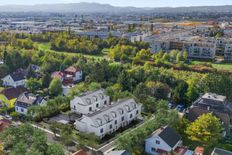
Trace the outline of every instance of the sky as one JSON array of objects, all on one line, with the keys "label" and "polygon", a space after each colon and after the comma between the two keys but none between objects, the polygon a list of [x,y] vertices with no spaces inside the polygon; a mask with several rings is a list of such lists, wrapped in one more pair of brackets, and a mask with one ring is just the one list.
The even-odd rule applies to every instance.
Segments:
[{"label": "sky", "polygon": [[36,4],[44,4],[63,3],[69,3],[88,2],[94,2],[106,4],[110,4],[116,6],[126,6],[145,7],[169,7],[188,6],[202,6],[221,5],[232,5],[232,0],[0,0],[0,5],[15,4],[29,5]]}]

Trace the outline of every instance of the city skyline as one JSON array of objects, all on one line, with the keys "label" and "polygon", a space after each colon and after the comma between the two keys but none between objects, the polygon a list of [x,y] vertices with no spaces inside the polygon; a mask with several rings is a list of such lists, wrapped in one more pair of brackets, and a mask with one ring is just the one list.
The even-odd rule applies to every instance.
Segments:
[{"label": "city skyline", "polygon": [[2,0],[1,4],[0,5],[26,5],[45,4],[50,4],[65,3],[69,3],[92,2],[104,4],[109,4],[115,6],[124,6],[143,7],[173,7],[192,6],[211,6],[228,5],[232,5],[232,1],[230,0],[215,1],[209,0],[202,0],[204,1],[196,0],[189,0],[185,1],[181,0],[154,0],[148,0],[144,1],[136,0],[127,0],[129,1],[119,0],[115,1],[111,0],[84,0],[86,1],[80,0],[42,0],[38,1],[22,0]]}]

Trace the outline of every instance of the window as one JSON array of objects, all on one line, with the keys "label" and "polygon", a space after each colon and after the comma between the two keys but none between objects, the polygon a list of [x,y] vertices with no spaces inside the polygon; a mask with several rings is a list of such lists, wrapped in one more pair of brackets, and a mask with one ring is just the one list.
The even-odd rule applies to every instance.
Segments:
[{"label": "window", "polygon": [[124,121],[124,115],[121,119],[121,121]]},{"label": "window", "polygon": [[100,133],[103,133],[103,129],[104,128],[100,129]]},{"label": "window", "polygon": [[96,104],[96,108],[100,107],[99,106],[99,104]]},{"label": "window", "polygon": [[92,111],[92,107],[89,107],[89,111]]},{"label": "window", "polygon": [[136,110],[136,114],[138,114],[138,110]]},{"label": "window", "polygon": [[107,103],[107,101],[104,101],[105,106]]},{"label": "window", "polygon": [[76,110],[76,106],[74,104],[74,110]]},{"label": "window", "polygon": [[130,118],[132,118],[132,116],[134,115],[130,114]]},{"label": "window", "polygon": [[155,148],[151,148],[152,153],[153,152],[156,152],[156,149]]},{"label": "window", "polygon": [[21,112],[24,112],[24,109],[21,108]]},{"label": "window", "polygon": [[156,140],[156,144],[160,144],[160,141]]},{"label": "window", "polygon": [[112,124],[108,127],[111,129],[112,129]]},{"label": "window", "polygon": [[115,120],[115,124],[117,124],[117,120]]}]

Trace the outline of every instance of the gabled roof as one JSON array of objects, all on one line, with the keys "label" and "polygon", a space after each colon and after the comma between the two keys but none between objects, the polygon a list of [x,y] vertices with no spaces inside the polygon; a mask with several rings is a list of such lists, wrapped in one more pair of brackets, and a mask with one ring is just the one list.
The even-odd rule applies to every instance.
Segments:
[{"label": "gabled roof", "polygon": [[225,127],[226,127],[227,129],[230,124],[230,118],[229,114],[228,114],[225,112],[222,113],[222,112],[217,111],[213,109],[209,110],[206,109],[208,108],[200,107],[194,107],[190,108],[188,113],[187,115],[187,119],[192,122],[194,121],[200,116],[204,114],[211,113],[218,118],[223,122]]},{"label": "gabled roof", "polygon": [[79,96],[83,102],[84,105],[90,105],[100,100],[105,99],[104,89],[100,89],[95,91],[90,91],[83,93]]},{"label": "gabled roof", "polygon": [[65,72],[69,72],[76,73],[78,70],[79,72],[79,69],[73,66],[68,67],[66,70],[65,68]]},{"label": "gabled roof", "polygon": [[28,106],[33,105],[39,104],[43,101],[43,97],[40,97],[40,96],[25,92],[26,93],[22,93],[17,99],[16,103],[17,105],[20,104],[21,106],[21,103],[28,105]]},{"label": "gabled roof", "polygon": [[158,136],[166,143],[172,148],[181,140],[181,136],[172,128],[168,126],[164,126],[166,127],[162,127],[158,129],[154,132],[153,131],[152,136]]},{"label": "gabled roof", "polygon": [[90,125],[93,125],[95,127],[99,127],[107,123],[112,120],[116,117],[133,110],[139,106],[141,106],[135,102],[134,99],[124,99],[110,105],[109,105],[106,107],[91,114],[84,115],[84,117],[86,117],[92,120],[93,124]]},{"label": "gabled roof", "polygon": [[66,75],[62,72],[60,71],[56,71],[52,73],[51,77],[54,78],[62,78]]},{"label": "gabled roof", "polygon": [[8,75],[12,77],[11,78],[15,81],[19,81],[27,79],[25,78],[25,74],[21,73],[12,73]]},{"label": "gabled roof", "polygon": [[211,155],[232,155],[232,152],[222,149],[218,148],[214,148],[213,153],[212,151]]},{"label": "gabled roof", "polygon": [[9,88],[7,88],[5,89],[0,92],[1,94],[5,95],[5,97],[9,100],[16,98],[18,98],[19,95],[26,91],[27,91],[27,89],[21,86],[20,86],[16,88],[13,87]]}]

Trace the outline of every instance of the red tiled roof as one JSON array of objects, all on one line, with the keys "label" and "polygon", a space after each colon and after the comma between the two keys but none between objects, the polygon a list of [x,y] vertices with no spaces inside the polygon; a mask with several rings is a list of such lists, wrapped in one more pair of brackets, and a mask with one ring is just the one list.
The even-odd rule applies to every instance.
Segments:
[{"label": "red tiled roof", "polygon": [[87,155],[87,154],[84,150],[80,150],[76,152],[71,155]]},{"label": "red tiled roof", "polygon": [[202,155],[204,152],[204,148],[202,147],[197,146],[194,151],[194,155]]},{"label": "red tiled roof", "polygon": [[21,86],[20,86],[16,88],[13,87],[9,88],[7,88],[1,91],[1,94],[5,95],[8,100],[10,100],[16,98],[21,94],[26,91],[27,91],[27,89]]},{"label": "red tiled roof", "polygon": [[51,77],[54,78],[60,78],[64,77],[65,74],[63,72],[59,71],[56,71],[52,73]]}]

